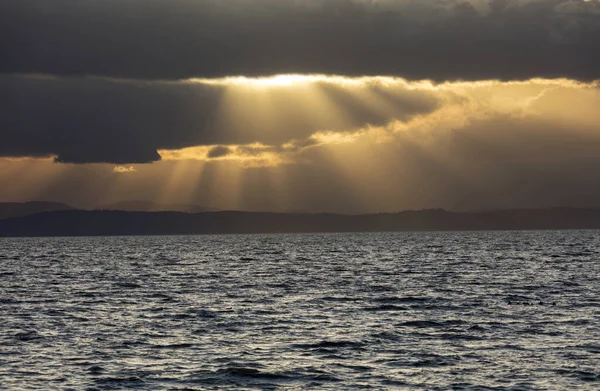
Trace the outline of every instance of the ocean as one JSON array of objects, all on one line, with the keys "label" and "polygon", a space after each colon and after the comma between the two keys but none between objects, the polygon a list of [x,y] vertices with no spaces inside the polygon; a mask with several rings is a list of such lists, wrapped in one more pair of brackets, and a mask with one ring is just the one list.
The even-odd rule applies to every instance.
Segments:
[{"label": "ocean", "polygon": [[130,237],[34,238],[0,239],[0,390],[354,390],[599,390],[600,382],[600,231],[501,231],[491,232],[245,235]]}]

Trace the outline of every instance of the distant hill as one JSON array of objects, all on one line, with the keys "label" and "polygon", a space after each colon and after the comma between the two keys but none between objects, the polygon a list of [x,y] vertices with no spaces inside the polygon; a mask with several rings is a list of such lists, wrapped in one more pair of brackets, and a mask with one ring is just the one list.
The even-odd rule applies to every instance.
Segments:
[{"label": "distant hill", "polygon": [[107,211],[111,210],[120,211],[129,211],[147,212],[168,211],[194,213],[217,211],[218,209],[196,205],[180,204],[162,204],[151,201],[139,200],[133,200],[131,201],[125,201],[112,204],[104,205],[94,208],[97,210],[102,210]]},{"label": "distant hill", "polygon": [[13,202],[0,202],[0,219],[23,216],[44,212],[67,210],[75,209],[67,204],[52,202],[36,201],[34,202],[25,202],[21,203]]},{"label": "distant hill", "polygon": [[405,231],[498,230],[591,229],[600,229],[600,209],[553,208],[533,210],[515,210],[469,213],[457,213],[440,210],[410,211],[386,214],[353,215],[256,213],[248,212],[211,212],[194,214],[174,212],[78,211],[80,210],[49,212],[9,219],[0,220],[0,236],[61,236],[136,235],[248,233],[358,232]]}]

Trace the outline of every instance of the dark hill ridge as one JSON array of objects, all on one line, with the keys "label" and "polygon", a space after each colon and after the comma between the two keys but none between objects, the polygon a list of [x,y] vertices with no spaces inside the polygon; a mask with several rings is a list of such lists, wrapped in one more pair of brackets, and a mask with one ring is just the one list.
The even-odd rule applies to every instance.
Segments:
[{"label": "dark hill ridge", "polygon": [[113,235],[158,235],[181,234],[254,233],[360,232],[399,231],[503,230],[586,229],[600,229],[600,209],[554,208],[550,209],[515,210],[468,213],[458,213],[441,210],[408,211],[396,213],[360,215],[259,213],[247,212],[211,212],[194,214],[173,212],[79,211],[81,210],[51,212],[4,220],[0,220],[0,236],[90,236]]},{"label": "dark hill ridge", "polygon": [[0,202],[0,219],[23,216],[44,212],[67,210],[73,210],[74,208],[68,205],[62,203],[39,201],[34,201],[32,202]]}]

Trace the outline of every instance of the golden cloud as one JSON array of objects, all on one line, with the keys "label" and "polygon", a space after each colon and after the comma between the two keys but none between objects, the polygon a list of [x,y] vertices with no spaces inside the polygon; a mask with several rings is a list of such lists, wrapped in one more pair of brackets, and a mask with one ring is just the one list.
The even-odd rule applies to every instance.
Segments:
[{"label": "golden cloud", "polygon": [[127,166],[116,166],[113,168],[113,172],[115,173],[122,174],[129,173],[133,173],[137,171],[133,166],[125,167]]}]

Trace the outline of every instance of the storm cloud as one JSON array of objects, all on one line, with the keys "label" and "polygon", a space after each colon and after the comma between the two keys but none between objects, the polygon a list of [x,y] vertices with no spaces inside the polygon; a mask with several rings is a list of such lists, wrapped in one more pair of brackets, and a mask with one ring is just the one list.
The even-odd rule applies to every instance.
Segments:
[{"label": "storm cloud", "polygon": [[[194,82],[161,82],[121,81],[87,78],[68,78],[9,76],[0,76],[1,133],[0,156],[28,156],[32,157],[55,156],[58,163],[147,163],[159,160],[158,149],[177,149],[195,146],[262,143],[272,145],[279,145],[295,139],[304,139],[321,130],[345,132],[368,125],[382,125],[394,120],[407,120],[416,115],[430,113],[439,106],[439,100],[432,92],[415,90],[400,82],[390,86],[377,83],[362,85],[343,84],[324,81],[311,82],[305,95],[301,86],[235,86]],[[378,103],[370,106],[360,100],[358,94],[367,94]]]},{"label": "storm cloud", "polygon": [[411,79],[430,79],[435,81],[496,79],[507,80],[563,77],[585,81],[600,79],[600,2],[595,0],[492,0],[486,1],[432,0],[253,0],[5,0],[0,3],[0,73],[33,73],[65,76],[88,75],[141,79],[184,79],[194,77],[208,78],[235,75],[255,76],[288,73],[315,73],[351,76],[370,75],[391,75]]}]

